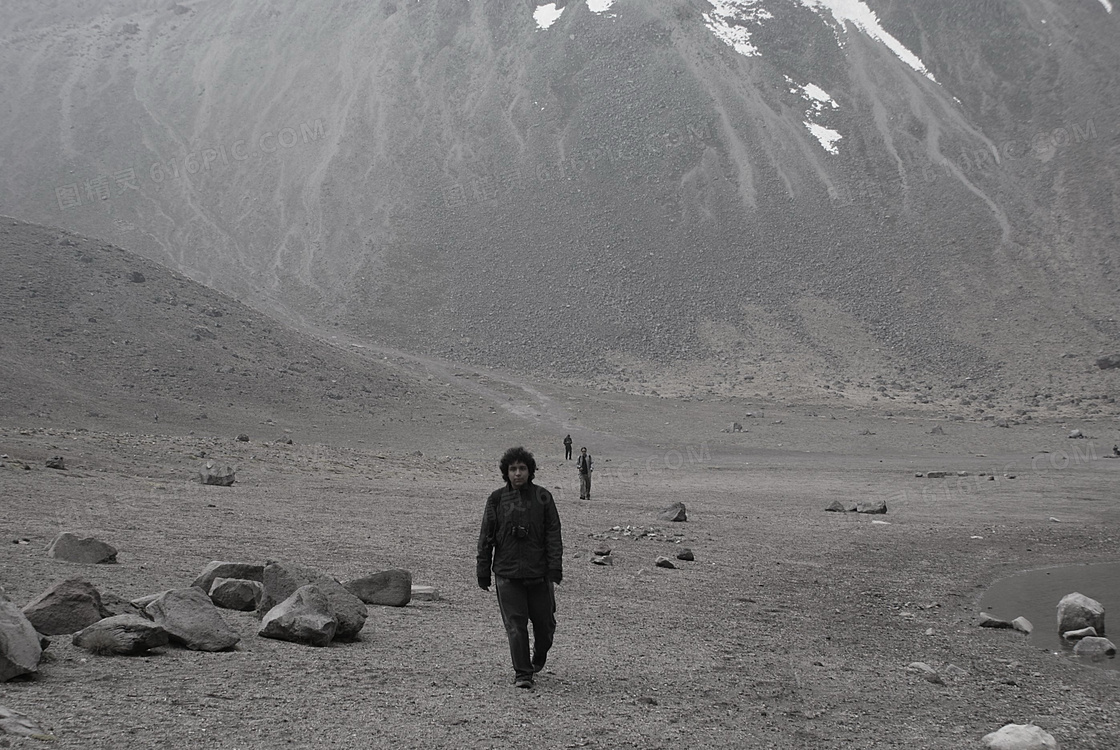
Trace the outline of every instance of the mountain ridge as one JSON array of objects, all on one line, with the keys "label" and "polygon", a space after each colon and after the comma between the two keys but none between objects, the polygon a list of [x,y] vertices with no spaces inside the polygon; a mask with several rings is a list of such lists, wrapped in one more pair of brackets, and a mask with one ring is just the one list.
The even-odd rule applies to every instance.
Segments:
[{"label": "mountain ridge", "polygon": [[[831,383],[897,379],[903,367],[947,399],[974,382],[1028,396],[1057,377],[1094,391],[1111,381],[1088,368],[1070,374],[1066,352],[1086,360],[1116,344],[1114,203],[1117,96],[1113,81],[1115,16],[1098,3],[994,2],[966,12],[936,3],[773,2],[618,2],[597,13],[585,2],[557,3],[561,15],[543,30],[532,5],[438,3],[233,4],[116,2],[103,11],[23,4],[0,33],[12,43],[0,62],[25,74],[11,99],[30,104],[0,116],[11,135],[0,194],[4,212],[107,239],[172,267],[297,325],[342,329],[348,334],[467,363],[592,382],[637,367],[655,381],[679,370],[710,374],[723,393],[753,392],[759,382],[811,391]],[[728,28],[746,30],[757,55],[740,54],[705,25],[722,11]],[[839,134],[833,154],[808,125]],[[64,208],[58,188],[70,185],[83,204]],[[854,16],[851,8],[871,13],[882,34]],[[518,331],[533,334],[523,347],[506,344]],[[91,179],[110,193],[88,202]],[[33,91],[60,91],[32,103]]]}]

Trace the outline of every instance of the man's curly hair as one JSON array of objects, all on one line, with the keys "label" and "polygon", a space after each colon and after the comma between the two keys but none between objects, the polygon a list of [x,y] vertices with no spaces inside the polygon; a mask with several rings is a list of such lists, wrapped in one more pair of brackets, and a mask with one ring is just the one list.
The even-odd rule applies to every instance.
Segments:
[{"label": "man's curly hair", "polygon": [[528,469],[528,479],[531,483],[535,475],[536,465],[534,455],[523,447],[519,446],[508,449],[502,456],[500,462],[500,468],[503,479],[507,482],[509,481],[508,473],[508,469],[511,464],[519,462],[524,463]]}]

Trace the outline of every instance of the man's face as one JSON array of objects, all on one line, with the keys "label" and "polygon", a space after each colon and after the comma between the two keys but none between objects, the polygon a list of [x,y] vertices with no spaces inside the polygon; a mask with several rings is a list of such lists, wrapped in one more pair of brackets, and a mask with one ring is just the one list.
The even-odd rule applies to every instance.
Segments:
[{"label": "man's face", "polygon": [[512,462],[508,468],[508,476],[512,487],[516,489],[521,487],[527,482],[529,473],[527,465],[523,462]]}]

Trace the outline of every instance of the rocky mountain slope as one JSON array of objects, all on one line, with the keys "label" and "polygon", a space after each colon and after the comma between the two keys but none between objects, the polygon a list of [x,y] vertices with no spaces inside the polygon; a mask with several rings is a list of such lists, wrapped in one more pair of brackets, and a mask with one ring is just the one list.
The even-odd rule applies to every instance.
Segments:
[{"label": "rocky mountain slope", "polygon": [[1044,389],[1100,394],[1115,384],[1092,360],[1116,348],[1117,156],[1117,15],[1104,0],[1001,0],[969,5],[878,0],[580,0],[555,4],[384,0],[380,2],[48,2],[20,0],[0,12],[0,126],[0,213],[105,238],[291,322],[466,362],[664,392],[843,391],[863,401],[893,383],[953,404],[1005,393],[1028,401]]},{"label": "rocky mountain slope", "polygon": [[388,414],[400,415],[404,401],[438,398],[430,386],[393,365],[298,333],[225,296],[120,248],[73,234],[6,219],[0,221],[0,245],[9,271],[0,278],[0,416],[8,425],[53,424],[72,430],[148,429],[151,433],[180,434],[188,430],[232,436],[244,431],[276,441],[287,432],[309,435],[314,422],[333,419],[358,423],[366,419],[372,436]]}]

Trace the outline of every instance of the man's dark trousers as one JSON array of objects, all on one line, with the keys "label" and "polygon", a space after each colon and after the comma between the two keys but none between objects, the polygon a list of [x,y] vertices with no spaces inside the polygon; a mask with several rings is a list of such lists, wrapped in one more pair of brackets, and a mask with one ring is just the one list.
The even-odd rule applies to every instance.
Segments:
[{"label": "man's dark trousers", "polygon": [[[546,578],[514,579],[495,576],[495,585],[499,606],[508,637],[512,662],[515,672],[515,678],[529,678],[544,665],[548,652],[552,645],[556,626],[555,613],[555,601],[551,582]],[[531,659],[528,626],[530,620],[533,625],[534,654]]]}]

